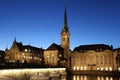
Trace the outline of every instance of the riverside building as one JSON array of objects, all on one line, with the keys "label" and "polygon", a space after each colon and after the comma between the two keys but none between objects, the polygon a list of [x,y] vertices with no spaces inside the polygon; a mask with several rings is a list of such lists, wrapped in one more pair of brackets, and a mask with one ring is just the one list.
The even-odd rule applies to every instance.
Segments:
[{"label": "riverside building", "polygon": [[61,45],[59,45],[55,43],[51,44],[48,48],[44,50],[41,48],[34,47],[29,45],[23,45],[20,41],[20,43],[16,41],[16,38],[14,41],[10,49],[8,50],[7,48],[5,51],[5,61],[7,62],[14,63],[18,61],[21,63],[27,62],[28,63],[36,63],[45,65],[49,67],[66,67],[69,69],[73,71],[86,71],[90,70],[95,71],[120,71],[120,48],[114,49],[113,46],[108,45],[104,44],[97,44],[85,45],[81,45],[77,47],[76,46],[72,52],[70,49],[70,31],[68,26],[67,17],[66,9],[65,7],[64,16],[64,22],[61,33]]}]

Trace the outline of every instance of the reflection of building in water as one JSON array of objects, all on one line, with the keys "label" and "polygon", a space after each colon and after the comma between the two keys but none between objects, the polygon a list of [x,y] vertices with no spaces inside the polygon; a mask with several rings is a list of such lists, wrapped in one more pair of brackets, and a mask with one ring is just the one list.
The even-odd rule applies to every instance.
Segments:
[{"label": "reflection of building in water", "polygon": [[72,78],[72,80],[119,80],[120,78],[116,77],[115,78],[112,76],[84,76],[86,75],[81,76],[77,75],[73,75]]},{"label": "reflection of building in water", "polygon": [[[83,45],[75,48],[72,54],[71,55],[71,66],[72,70],[78,71],[81,70],[96,70],[105,71],[103,70],[108,71],[112,71],[117,69],[117,67],[120,71],[119,67],[120,61],[119,62],[120,57],[118,56],[120,53],[118,50],[118,49],[113,50],[113,47],[111,46],[106,45],[102,44],[96,44],[92,45]],[[117,63],[119,64],[116,64]]]}]

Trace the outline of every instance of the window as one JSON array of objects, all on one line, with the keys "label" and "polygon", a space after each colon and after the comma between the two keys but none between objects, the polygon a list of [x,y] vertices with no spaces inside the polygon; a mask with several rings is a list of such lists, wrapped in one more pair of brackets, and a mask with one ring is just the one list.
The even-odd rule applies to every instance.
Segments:
[{"label": "window", "polygon": [[[62,57],[61,53],[60,55],[59,53],[59,57]],[[52,54],[52,56],[53,56],[53,55]]]},{"label": "window", "polygon": [[27,52],[27,49],[25,49],[25,52]]},{"label": "window", "polygon": [[65,37],[64,36],[63,41],[65,41]]},{"label": "window", "polygon": [[68,37],[68,41],[69,43],[69,39]]}]

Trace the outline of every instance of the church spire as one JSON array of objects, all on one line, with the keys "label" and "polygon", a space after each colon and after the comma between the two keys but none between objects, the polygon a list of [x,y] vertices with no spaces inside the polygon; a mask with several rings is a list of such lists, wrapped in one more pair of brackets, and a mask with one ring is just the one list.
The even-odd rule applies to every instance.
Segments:
[{"label": "church spire", "polygon": [[67,16],[66,9],[66,5],[65,5],[64,18],[64,25],[62,31],[70,32],[69,31],[67,20]]},{"label": "church spire", "polygon": [[14,39],[14,42],[16,42],[16,36]]}]

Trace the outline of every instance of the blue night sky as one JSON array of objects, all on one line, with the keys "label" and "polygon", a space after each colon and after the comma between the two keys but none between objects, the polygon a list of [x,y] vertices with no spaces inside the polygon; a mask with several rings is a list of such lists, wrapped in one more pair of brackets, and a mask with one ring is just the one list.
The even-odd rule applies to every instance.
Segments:
[{"label": "blue night sky", "polygon": [[[40,47],[44,48],[45,49],[50,46],[53,42],[59,44],[61,40],[60,33],[62,29],[63,25],[64,16],[65,0],[0,0],[0,50],[4,50],[6,47],[10,48],[12,44],[15,37],[18,42],[23,42],[24,46],[29,44],[33,46]],[[72,50],[76,47],[80,45],[95,44],[104,44],[113,45],[114,49],[120,47],[120,0],[66,0],[67,13],[68,25],[71,33],[70,44]]]}]

